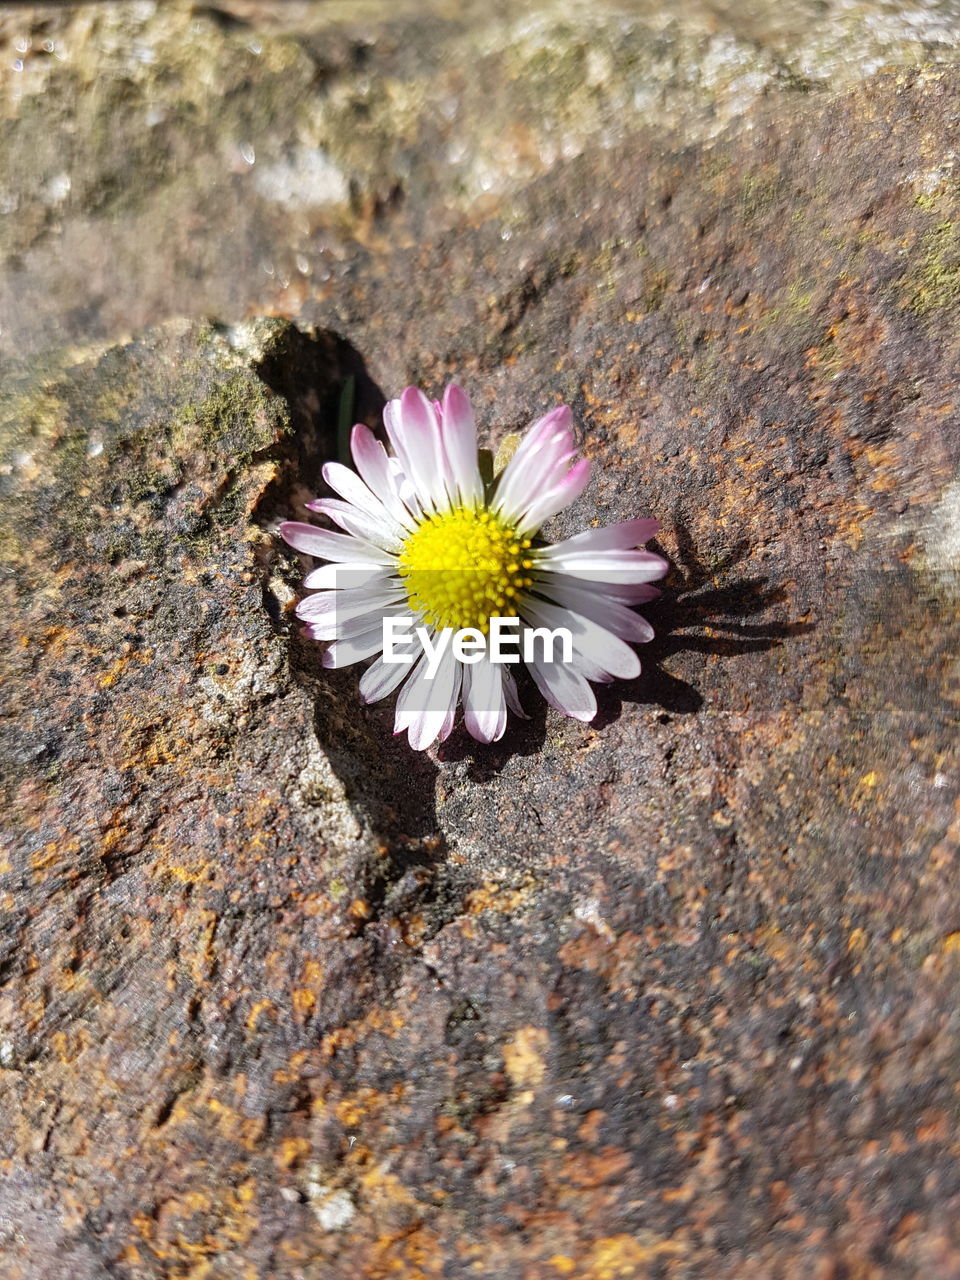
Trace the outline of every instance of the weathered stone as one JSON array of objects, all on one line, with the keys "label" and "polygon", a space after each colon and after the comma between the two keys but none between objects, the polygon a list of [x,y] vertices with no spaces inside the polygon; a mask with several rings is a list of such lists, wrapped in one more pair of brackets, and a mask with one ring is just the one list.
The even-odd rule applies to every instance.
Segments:
[{"label": "weathered stone", "polygon": [[766,99],[794,112],[804,100],[856,84],[880,67],[950,62],[960,39],[948,8],[915,0],[895,7],[883,1],[799,0],[787,7],[759,0],[730,7],[690,0],[665,6],[658,0],[545,0],[532,7],[478,0],[371,0],[316,4],[129,0],[107,4],[13,6],[0,17],[0,357],[44,350],[60,342],[109,340],[175,314],[240,320],[254,310],[294,314],[307,297],[335,293],[359,246],[416,239],[466,218],[494,212],[509,232],[525,212],[512,198],[537,176],[633,137],[680,147],[744,126]]},{"label": "weathered stone", "polygon": [[[321,188],[337,165],[358,196],[300,233],[332,273],[285,300],[300,325],[164,326],[131,343],[74,351],[3,370],[4,743],[9,849],[0,865],[0,1086],[6,1123],[0,1159],[4,1276],[411,1278],[960,1276],[956,987],[960,962],[957,545],[960,194],[954,176],[960,73],[950,60],[956,30],[940,9],[842,8],[844,27],[757,7],[736,23],[684,8],[651,43],[652,10],[609,10],[586,40],[587,11],[530,19],[403,5],[392,17],[289,4],[258,42],[297,123],[284,125],[237,59],[253,29],[175,7],[139,10],[156,54],[137,90],[145,104],[204,50],[235,102],[265,102],[255,119]],[[435,392],[453,374],[473,395],[492,444],[561,398],[573,403],[597,479],[551,533],[639,514],[659,515],[673,569],[640,680],[604,690],[600,717],[587,727],[538,708],[492,749],[457,735],[428,758],[392,738],[390,707],[360,708],[354,672],[325,673],[291,617],[303,567],[270,534],[278,517],[302,510],[350,407],[373,423],[381,399],[414,378]],[[259,285],[206,268],[203,228],[195,251],[138,310],[127,279],[106,313],[86,282],[87,321],[46,295],[34,307],[68,338],[110,332],[162,313],[191,264],[210,297],[257,302]],[[203,128],[171,116],[177,181],[146,151],[186,228],[203,205],[202,161],[221,134],[208,98]],[[509,121],[534,132],[535,162],[480,198],[472,185]],[[118,179],[115,205],[83,214],[130,246],[146,225],[137,166]],[[91,23],[88,75],[130,50],[103,46],[104,30],[130,31],[131,9],[50,16],[52,24]],[[284,252],[299,188],[276,168],[277,222],[250,222],[258,254]],[[461,126],[423,108],[432,58],[463,97]],[[723,48],[732,67],[752,38],[768,77],[730,88],[709,70]],[[624,51],[666,67],[656,98],[623,115],[634,81]],[[91,116],[76,143],[81,169],[94,153]],[[346,128],[371,98],[371,134]],[[466,159],[441,161],[462,127]],[[252,243],[242,227],[219,271]],[[536,104],[571,113],[556,129]],[[265,12],[236,0],[239,22]],[[38,255],[56,229],[37,223]],[[492,93],[519,70],[514,96]]]}]

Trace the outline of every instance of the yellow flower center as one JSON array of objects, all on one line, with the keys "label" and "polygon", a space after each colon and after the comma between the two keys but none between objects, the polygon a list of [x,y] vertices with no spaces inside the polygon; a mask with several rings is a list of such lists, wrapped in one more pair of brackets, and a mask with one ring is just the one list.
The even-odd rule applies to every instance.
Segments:
[{"label": "yellow flower center", "polygon": [[458,629],[473,627],[486,634],[491,616],[515,616],[518,596],[533,583],[527,572],[533,567],[530,539],[519,537],[515,530],[490,511],[461,506],[429,517],[407,538],[399,557],[399,572],[404,581],[412,610],[423,615],[428,625]]}]

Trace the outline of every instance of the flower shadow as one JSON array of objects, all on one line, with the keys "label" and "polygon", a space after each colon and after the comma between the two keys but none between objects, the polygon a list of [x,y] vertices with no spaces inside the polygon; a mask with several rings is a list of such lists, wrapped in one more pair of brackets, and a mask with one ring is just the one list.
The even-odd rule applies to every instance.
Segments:
[{"label": "flower shadow", "polygon": [[[813,629],[814,624],[759,617],[787,601],[787,591],[761,575],[730,576],[751,555],[748,542],[736,543],[720,561],[704,564],[683,521],[677,518],[673,526],[678,548],[662,599],[648,609],[657,635],[640,649],[644,669],[638,678],[597,687],[598,714],[591,724],[600,729],[618,720],[624,703],[659,706],[667,715],[688,715],[697,713],[705,702],[698,688],[667,670],[667,663],[676,654],[690,651],[725,657],[769,650]],[[651,548],[665,554],[655,542]]]}]

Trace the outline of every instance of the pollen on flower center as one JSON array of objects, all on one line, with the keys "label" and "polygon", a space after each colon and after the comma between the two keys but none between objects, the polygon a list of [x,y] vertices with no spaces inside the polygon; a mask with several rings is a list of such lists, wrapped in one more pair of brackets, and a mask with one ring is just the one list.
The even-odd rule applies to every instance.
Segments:
[{"label": "pollen on flower center", "polygon": [[529,573],[533,566],[530,540],[519,537],[514,529],[489,510],[463,506],[427,517],[405,543],[399,557],[398,571],[404,580],[411,608],[435,628],[475,628],[486,634],[491,616],[515,614],[517,598],[532,583]]}]

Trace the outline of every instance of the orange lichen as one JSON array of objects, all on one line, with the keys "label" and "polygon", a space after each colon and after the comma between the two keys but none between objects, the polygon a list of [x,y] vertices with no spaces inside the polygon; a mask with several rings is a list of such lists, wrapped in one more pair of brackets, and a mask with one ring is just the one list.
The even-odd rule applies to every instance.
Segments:
[{"label": "orange lichen", "polygon": [[504,1068],[515,1087],[535,1087],[543,1081],[547,1068],[545,1056],[549,1043],[549,1034],[545,1029],[533,1026],[527,1026],[519,1029],[503,1047]]}]

